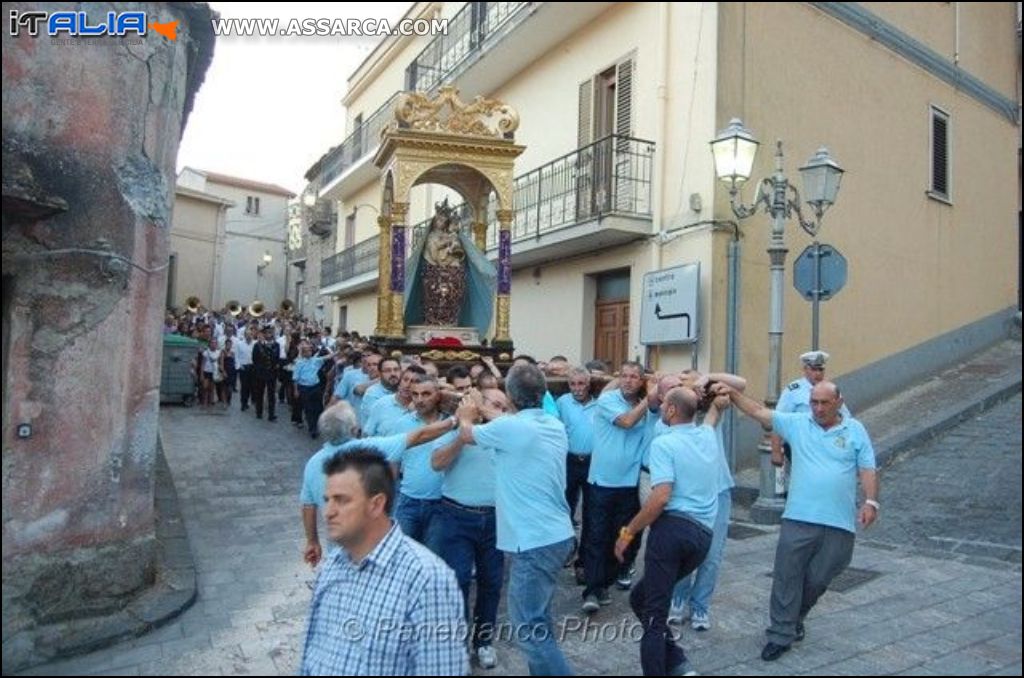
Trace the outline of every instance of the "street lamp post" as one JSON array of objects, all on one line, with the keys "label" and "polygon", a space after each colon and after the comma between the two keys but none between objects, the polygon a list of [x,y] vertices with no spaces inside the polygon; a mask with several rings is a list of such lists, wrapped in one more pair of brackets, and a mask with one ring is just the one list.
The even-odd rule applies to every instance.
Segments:
[{"label": "street lamp post", "polygon": [[[786,220],[795,215],[800,226],[813,237],[817,237],[823,214],[835,201],[843,171],[823,146],[800,170],[806,201],[814,212],[813,220],[805,220],[801,210],[800,193],[789,182],[783,172],[782,141],[777,141],[773,176],[760,180],[752,204],[744,205],[739,195],[741,186],[749,179],[759,142],[738,118],[733,118],[726,129],[721,131],[711,143],[717,177],[729,185],[731,208],[738,219],[752,217],[761,208],[771,216],[771,231],[767,250],[770,260],[769,368],[766,403],[771,408],[776,404],[781,386],[781,358],[783,331],[783,295],[786,249],[783,235]],[[751,510],[751,518],[757,523],[776,523],[780,521],[785,502],[776,492],[775,469],[770,462],[770,439],[766,433],[760,444],[760,493]]]}]

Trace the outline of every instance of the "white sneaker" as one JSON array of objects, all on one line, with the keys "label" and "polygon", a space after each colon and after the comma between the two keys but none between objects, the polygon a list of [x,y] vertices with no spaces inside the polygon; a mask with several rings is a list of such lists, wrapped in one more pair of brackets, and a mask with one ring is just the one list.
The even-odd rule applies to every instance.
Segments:
[{"label": "white sneaker", "polygon": [[681,624],[691,619],[691,610],[687,604],[678,607],[672,604],[667,620],[667,623],[672,624]]},{"label": "white sneaker", "polygon": [[705,631],[711,628],[709,613],[706,612],[694,611],[692,615],[691,628],[696,631]]},{"label": "white sneaker", "polygon": [[477,649],[477,657],[480,668],[489,669],[495,668],[497,662],[496,653],[492,646],[482,646]]}]

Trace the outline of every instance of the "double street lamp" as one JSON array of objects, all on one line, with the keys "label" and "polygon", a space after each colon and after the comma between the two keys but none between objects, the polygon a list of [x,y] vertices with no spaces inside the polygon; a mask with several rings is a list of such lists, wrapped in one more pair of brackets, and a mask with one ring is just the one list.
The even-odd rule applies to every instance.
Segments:
[{"label": "double street lamp", "polygon": [[[803,185],[803,194],[814,215],[810,220],[805,219],[801,207],[801,194],[784,176],[782,142],[777,141],[774,174],[759,181],[752,204],[744,205],[739,195],[742,185],[749,179],[759,143],[738,118],[733,118],[711,143],[717,177],[729,185],[731,211],[740,219],[751,217],[761,208],[771,216],[770,241],[767,249],[770,259],[770,281],[769,370],[766,403],[772,408],[777,401],[781,386],[781,352],[783,332],[783,285],[787,250],[783,239],[785,222],[794,215],[802,228],[815,239],[820,229],[823,215],[835,201],[844,170],[833,160],[826,148],[821,147],[807,163],[799,169]],[[785,502],[776,492],[775,471],[770,462],[770,440],[766,434],[760,445],[760,494],[751,511],[751,518],[760,523],[778,522]],[[815,280],[815,289],[820,287]]]}]

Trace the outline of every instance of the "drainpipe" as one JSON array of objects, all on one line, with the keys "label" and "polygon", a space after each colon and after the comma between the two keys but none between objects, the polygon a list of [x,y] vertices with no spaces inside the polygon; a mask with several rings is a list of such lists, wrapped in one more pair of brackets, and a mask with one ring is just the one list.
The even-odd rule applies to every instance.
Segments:
[{"label": "drainpipe", "polygon": [[[666,231],[666,221],[664,213],[665,197],[667,189],[666,170],[668,111],[668,97],[667,90],[668,84],[669,58],[668,54],[670,33],[670,3],[661,1],[658,5],[658,19],[660,26],[657,51],[658,75],[655,89],[656,93],[656,141],[655,174],[657,181],[654,187],[653,206],[653,214],[658,232],[651,240],[653,245],[650,254],[651,270],[660,270],[662,266],[663,237]],[[646,367],[657,369],[658,365],[651,365],[651,351],[649,346],[646,352]]]}]

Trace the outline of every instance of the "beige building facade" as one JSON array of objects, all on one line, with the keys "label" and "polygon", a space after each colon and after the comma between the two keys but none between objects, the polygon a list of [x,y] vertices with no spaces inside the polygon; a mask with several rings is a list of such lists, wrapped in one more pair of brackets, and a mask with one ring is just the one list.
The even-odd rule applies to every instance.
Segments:
[{"label": "beige building facade", "polygon": [[[186,167],[178,174],[178,186],[192,191],[214,196],[230,204],[225,213],[222,228],[212,249],[202,254],[202,261],[212,257],[214,264],[214,281],[209,297],[199,295],[205,307],[219,310],[232,299],[244,306],[259,298],[270,308],[276,308],[289,294],[287,245],[289,213],[288,204],[296,195],[285,188],[272,184]],[[187,294],[177,302],[184,302]]]},{"label": "beige building facade", "polygon": [[[325,263],[321,291],[348,328],[371,333],[376,324],[376,234],[382,184],[372,160],[397,91],[454,84],[465,102],[480,94],[507,102],[519,111],[516,205],[512,252],[511,335],[517,350],[543,359],[561,353],[578,363],[596,357],[614,363],[637,356],[657,368],[731,369],[748,376],[753,394],[763,398],[767,384],[769,304],[768,214],[736,219],[726,186],[716,180],[708,142],[736,116],[762,141],[751,180],[741,197],[750,203],[756,181],[773,173],[775,140],[782,140],[785,175],[799,186],[798,169],[824,144],[846,171],[836,204],[825,214],[819,240],[840,250],[850,264],[847,286],[821,309],[820,337],[852,405],[863,406],[952,358],[979,348],[1005,334],[1018,297],[1018,21],[1012,3],[414,3],[409,18],[449,18],[448,35],[385,40],[351,76],[345,102],[351,136],[322,158],[310,184],[338,213],[338,252]],[[697,344],[644,346],[640,334],[643,279],[646,273],[693,262],[701,265]],[[798,373],[797,357],[811,342],[811,308],[792,285],[792,263],[812,239],[791,219],[786,225],[783,376]],[[424,221],[448,191],[439,185],[414,189],[408,223]],[[489,256],[494,256],[496,220],[488,230]]]},{"label": "beige building facade", "polygon": [[176,187],[170,236],[167,294],[166,308],[184,307],[186,300],[193,296],[198,297],[205,305],[221,297],[219,271],[223,257],[227,212],[235,203],[219,197],[180,185]]}]

